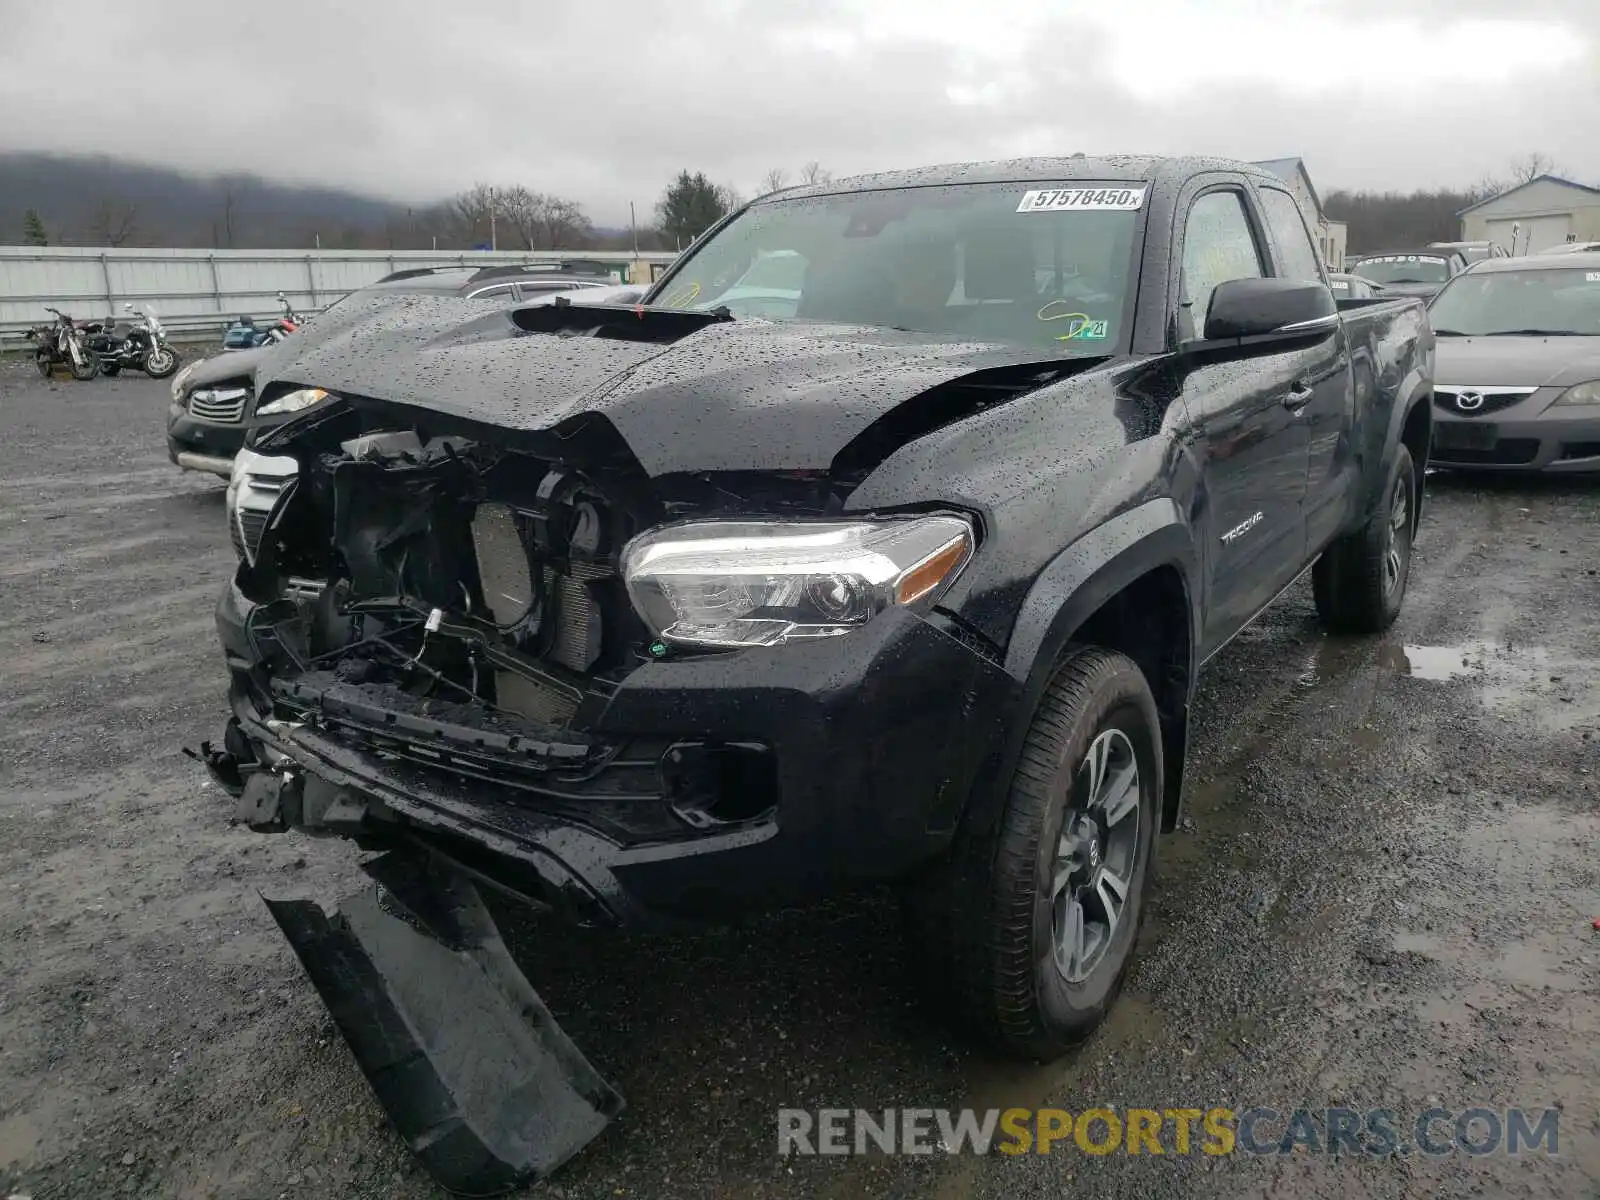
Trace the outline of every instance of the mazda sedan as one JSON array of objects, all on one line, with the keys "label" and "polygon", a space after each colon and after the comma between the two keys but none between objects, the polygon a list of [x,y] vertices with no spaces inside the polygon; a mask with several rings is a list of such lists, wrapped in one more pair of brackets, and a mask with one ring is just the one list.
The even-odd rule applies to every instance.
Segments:
[{"label": "mazda sedan", "polygon": [[1483,261],[1451,281],[1428,306],[1437,341],[1434,431],[1431,460],[1436,467],[1565,473],[1600,472],[1600,252]]}]

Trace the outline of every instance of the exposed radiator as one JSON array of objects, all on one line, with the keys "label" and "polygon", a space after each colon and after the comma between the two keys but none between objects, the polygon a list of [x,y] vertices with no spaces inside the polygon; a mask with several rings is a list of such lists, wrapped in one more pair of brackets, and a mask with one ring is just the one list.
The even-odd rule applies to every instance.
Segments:
[{"label": "exposed radiator", "polygon": [[[572,562],[570,574],[547,566],[540,567],[544,609],[538,620],[550,624],[538,630],[548,661],[579,674],[589,671],[601,654],[603,634],[602,612],[588,585],[615,576],[609,564]],[[472,538],[484,598],[496,625],[509,630],[530,615],[538,599],[533,562],[515,512],[504,504],[486,503],[478,506],[472,521]],[[579,697],[552,683],[541,683],[502,670],[495,678],[499,706],[541,721],[564,724],[576,710]]]},{"label": "exposed radiator", "polygon": [[472,520],[472,536],[483,595],[496,624],[502,628],[513,627],[528,614],[535,600],[533,577],[528,556],[512,510],[502,504],[482,504],[477,509]]}]

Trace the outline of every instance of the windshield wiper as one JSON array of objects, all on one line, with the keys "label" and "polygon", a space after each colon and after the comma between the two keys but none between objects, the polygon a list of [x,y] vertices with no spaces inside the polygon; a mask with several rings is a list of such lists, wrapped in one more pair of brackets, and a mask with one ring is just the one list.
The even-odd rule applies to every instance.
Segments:
[{"label": "windshield wiper", "polygon": [[1437,336],[1443,337],[1466,336],[1474,336],[1463,331],[1435,327],[1432,332]]},{"label": "windshield wiper", "polygon": [[1600,334],[1587,333],[1573,330],[1557,330],[1534,328],[1495,330],[1481,336],[1600,336]]}]

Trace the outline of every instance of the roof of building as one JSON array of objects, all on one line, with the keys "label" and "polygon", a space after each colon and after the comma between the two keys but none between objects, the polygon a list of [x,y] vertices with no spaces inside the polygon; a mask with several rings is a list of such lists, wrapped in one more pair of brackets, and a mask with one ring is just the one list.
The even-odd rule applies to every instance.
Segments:
[{"label": "roof of building", "polygon": [[1600,194],[1600,189],[1586,185],[1552,174],[1546,173],[1479,201],[1459,211],[1456,215],[1462,216],[1490,203],[1497,201],[1540,182],[1550,182],[1575,189],[1588,194]]},{"label": "roof of building", "polygon": [[1257,160],[1252,163],[1287,182],[1292,182],[1297,172],[1303,176],[1319,215],[1322,211],[1321,201],[1302,159],[1297,157]]}]

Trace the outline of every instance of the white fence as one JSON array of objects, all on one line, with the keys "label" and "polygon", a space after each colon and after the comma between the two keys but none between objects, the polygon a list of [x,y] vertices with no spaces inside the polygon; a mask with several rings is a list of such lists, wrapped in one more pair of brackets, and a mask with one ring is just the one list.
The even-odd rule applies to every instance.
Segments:
[{"label": "white fence", "polygon": [[151,305],[171,330],[218,330],[239,313],[259,318],[277,315],[277,293],[282,291],[298,313],[307,314],[394,271],[427,266],[556,263],[569,260],[598,261],[629,282],[646,282],[676,256],[670,253],[503,251],[499,252],[198,250],[194,249],[108,249],[56,247],[0,247],[0,348],[15,347],[25,328],[52,319],[43,306],[50,305],[80,320],[121,314],[124,301]]}]

